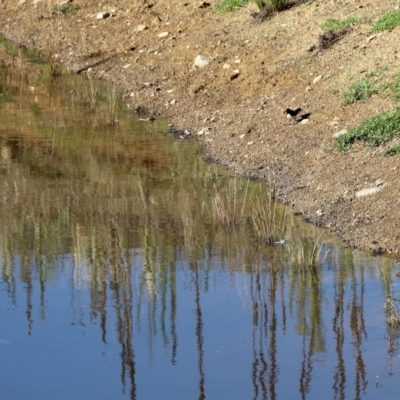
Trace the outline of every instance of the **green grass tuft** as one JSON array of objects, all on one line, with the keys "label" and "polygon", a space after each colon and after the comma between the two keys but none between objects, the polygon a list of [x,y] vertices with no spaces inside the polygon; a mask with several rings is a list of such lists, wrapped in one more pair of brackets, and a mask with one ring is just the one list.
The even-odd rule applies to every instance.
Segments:
[{"label": "green grass tuft", "polygon": [[320,27],[325,31],[333,31],[348,27],[352,25],[357,24],[361,22],[361,19],[356,17],[349,17],[349,18],[342,20],[333,19],[329,19]]},{"label": "green grass tuft", "polygon": [[372,96],[372,94],[376,93],[378,89],[374,80],[368,78],[364,78],[352,84],[348,90],[344,94],[344,104],[346,105],[354,103],[357,101],[363,101],[367,99]]},{"label": "green grass tuft", "polygon": [[253,2],[258,3],[264,3],[264,7],[265,5],[268,9],[277,12],[275,11],[280,11],[286,8],[288,1],[286,0],[253,0]]},{"label": "green grass tuft", "polygon": [[221,1],[215,5],[215,9],[221,11],[225,12],[229,12],[241,7],[242,7],[249,3],[250,0],[223,0]]},{"label": "green grass tuft", "polygon": [[337,137],[338,147],[341,150],[348,150],[354,141],[365,141],[370,147],[375,147],[390,140],[394,137],[400,135],[400,113],[398,110],[396,110],[370,117],[363,121],[361,125],[352,129],[345,134]]},{"label": "green grass tuft", "polygon": [[400,74],[397,74],[396,78],[395,76],[395,80],[393,83],[391,87],[393,94],[394,100],[399,103],[400,103]]},{"label": "green grass tuft", "polygon": [[400,12],[399,10],[395,10],[388,13],[378,19],[373,28],[373,32],[377,32],[385,30],[390,30],[394,28],[399,25],[400,25]]},{"label": "green grass tuft", "polygon": [[396,146],[393,146],[388,148],[385,153],[388,156],[392,156],[399,155],[400,153],[400,145]]},{"label": "green grass tuft", "polygon": [[250,2],[256,5],[256,7],[260,10],[265,7],[269,10],[274,12],[284,10],[289,2],[286,0],[222,0],[216,4],[215,8],[220,11],[229,12],[244,6]]}]

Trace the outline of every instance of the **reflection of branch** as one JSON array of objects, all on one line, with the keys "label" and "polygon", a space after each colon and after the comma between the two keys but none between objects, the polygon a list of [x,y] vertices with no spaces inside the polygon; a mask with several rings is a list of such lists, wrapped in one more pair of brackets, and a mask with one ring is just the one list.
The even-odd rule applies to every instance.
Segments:
[{"label": "reflection of branch", "polygon": [[196,315],[196,336],[198,351],[198,365],[200,378],[199,381],[199,400],[205,399],[205,378],[203,368],[203,357],[204,353],[203,346],[204,339],[203,338],[203,327],[202,314],[200,302],[200,297],[199,268],[197,263],[195,263],[195,293]]},{"label": "reflection of branch", "polygon": [[121,345],[122,349],[120,354],[121,358],[121,380],[124,390],[126,386],[126,377],[128,377],[130,385],[130,399],[132,400],[136,399],[135,365],[133,345],[132,312],[132,289],[129,282],[113,282],[112,286],[114,290],[114,295],[116,303],[115,309],[117,316],[117,324],[118,340]]},{"label": "reflection of branch", "polygon": [[[303,334],[302,347],[302,360],[301,367],[300,386],[299,390],[301,394],[301,399],[306,399],[308,393],[310,389],[311,377],[311,373],[313,368],[312,363],[312,357],[314,353],[313,349],[314,347],[314,340],[315,332],[313,328],[312,328],[308,345],[308,352],[306,346],[306,333]],[[304,324],[306,323],[304,320]]]},{"label": "reflection of branch", "polygon": [[[276,293],[277,282],[276,281],[277,274],[273,272],[268,276],[270,277],[268,292],[265,286],[265,275],[260,270],[251,275],[251,293],[253,309],[252,326],[252,343],[253,351],[252,374],[251,373],[254,394],[253,399],[257,399],[259,396],[263,399],[276,399],[277,364],[276,353],[277,317],[275,309]],[[269,335],[268,356],[268,361],[266,360],[264,348],[265,344],[265,340]],[[268,373],[268,386],[265,378]],[[269,313],[272,315],[269,320]]]},{"label": "reflection of branch", "polygon": [[176,265],[171,263],[170,272],[170,281],[171,303],[171,309],[170,320],[171,326],[170,331],[172,338],[172,352],[171,361],[174,366],[176,362],[177,348],[177,342],[178,340],[176,330],[176,314],[177,304],[176,281]]},{"label": "reflection of branch", "polygon": [[344,399],[345,397],[345,383],[346,381],[345,364],[343,356],[344,338],[344,328],[343,324],[344,316],[344,286],[341,282],[341,276],[337,280],[335,298],[335,315],[333,321],[333,331],[336,337],[336,350],[338,361],[335,371],[334,378],[333,391],[334,389],[335,398]]},{"label": "reflection of branch", "polygon": [[31,274],[30,263],[28,262],[25,263],[24,261],[22,262],[23,266],[23,281],[25,281],[26,287],[25,285],[26,291],[26,309],[25,313],[27,318],[28,324],[28,335],[32,335],[32,326],[33,322],[32,317],[32,278]]},{"label": "reflection of branch", "polygon": [[[365,364],[362,356],[362,352],[361,348],[362,344],[362,338],[367,336],[365,329],[363,302],[364,296],[364,280],[363,269],[360,273],[360,283],[355,282],[357,277],[353,276],[353,282],[352,289],[353,287],[351,310],[351,324],[350,322],[353,337],[355,340],[353,341],[356,352],[356,366],[355,393],[354,398],[359,399],[361,398],[361,393],[365,391],[367,385]],[[357,296],[357,287],[360,287],[360,296]]]}]

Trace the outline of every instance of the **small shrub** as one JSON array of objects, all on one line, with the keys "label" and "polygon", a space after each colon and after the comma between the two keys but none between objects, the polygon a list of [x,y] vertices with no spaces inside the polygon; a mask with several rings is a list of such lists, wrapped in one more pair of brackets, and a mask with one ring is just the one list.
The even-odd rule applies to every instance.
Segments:
[{"label": "small shrub", "polygon": [[399,25],[400,25],[400,11],[398,10],[397,10],[389,12],[380,18],[378,20],[375,24],[373,30],[375,32],[377,32],[385,30],[390,30],[394,28]]},{"label": "small shrub", "polygon": [[342,20],[333,19],[329,19],[320,27],[325,31],[333,31],[348,27],[352,25],[357,24],[361,22],[361,19],[356,17],[349,17],[349,18]]},{"label": "small shrub", "polygon": [[394,99],[396,102],[400,102],[400,74],[398,74],[392,86],[391,86],[393,93]]},{"label": "small shrub", "polygon": [[339,150],[348,150],[354,141],[365,141],[370,147],[375,147],[390,140],[394,137],[400,135],[400,112],[396,110],[370,117],[363,121],[361,125],[352,129],[345,134],[340,136],[337,139]]},{"label": "small shrub", "polygon": [[392,156],[399,155],[400,153],[400,145],[396,146],[389,147],[386,151],[386,155],[388,156]]},{"label": "small shrub", "polygon": [[76,12],[79,8],[78,6],[74,5],[66,4],[62,4],[64,5],[57,5],[54,10],[56,13],[63,14],[72,14]]},{"label": "small shrub", "polygon": [[216,4],[215,8],[220,11],[227,12],[229,12],[241,7],[245,6],[251,0],[222,0],[222,1]]},{"label": "small shrub", "polygon": [[280,11],[286,8],[288,1],[286,0],[256,0],[254,1],[260,3],[264,3],[267,8],[273,11]]},{"label": "small shrub", "polygon": [[232,11],[237,8],[243,7],[251,1],[260,10],[265,8],[269,10],[274,12],[282,10],[287,7],[288,1],[286,0],[223,0],[215,6],[217,10],[223,11],[227,12]]},{"label": "small shrub", "polygon": [[377,92],[377,89],[374,81],[368,78],[364,78],[352,84],[349,89],[345,92],[344,97],[344,104],[346,105],[351,104],[357,101],[363,101],[367,99]]}]

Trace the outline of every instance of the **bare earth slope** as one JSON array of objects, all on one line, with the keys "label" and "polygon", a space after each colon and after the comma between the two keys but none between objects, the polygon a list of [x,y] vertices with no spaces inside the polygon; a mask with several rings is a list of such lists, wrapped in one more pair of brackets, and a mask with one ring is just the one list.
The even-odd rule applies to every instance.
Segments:
[{"label": "bare earth slope", "polygon": [[[357,142],[348,153],[338,152],[333,134],[343,129],[358,126],[366,117],[394,108],[392,97],[376,94],[366,101],[343,106],[343,94],[352,83],[373,72],[376,79],[385,79],[400,71],[398,48],[400,41],[400,27],[378,34],[371,34],[372,25],[378,17],[393,8],[393,2],[385,0],[352,0],[340,2],[332,1],[294,2],[293,6],[260,24],[249,13],[255,10],[253,5],[225,15],[214,11],[216,1],[204,2],[196,0],[121,0],[107,1],[75,0],[66,4],[78,8],[62,13],[54,13],[56,1],[44,0],[0,0],[0,35],[17,43],[40,50],[71,70],[114,82],[126,90],[127,100],[134,106],[145,107],[157,114],[167,117],[176,129],[189,130],[191,138],[198,140],[209,158],[227,166],[232,172],[251,177],[274,181],[278,187],[280,200],[296,209],[306,220],[333,230],[350,245],[378,253],[400,253],[400,156],[388,157],[384,154],[388,145],[372,148]],[[360,17],[362,22],[352,27],[328,49],[310,52],[306,50],[318,41],[322,24],[329,18],[343,19],[349,16]],[[288,107],[302,109],[301,115],[310,113],[305,124],[287,120],[284,110]],[[378,186],[381,190],[375,194],[359,197],[355,194],[362,189]],[[210,64],[200,68],[192,67],[197,55],[209,58]],[[96,19],[101,10],[110,14],[107,18]]]}]

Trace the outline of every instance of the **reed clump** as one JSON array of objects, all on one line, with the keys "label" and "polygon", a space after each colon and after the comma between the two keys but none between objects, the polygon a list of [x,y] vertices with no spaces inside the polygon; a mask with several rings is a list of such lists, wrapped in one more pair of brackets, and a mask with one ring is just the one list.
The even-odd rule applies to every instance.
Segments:
[{"label": "reed clump", "polygon": [[322,244],[321,240],[323,233],[317,239],[310,242],[305,242],[295,243],[288,245],[288,260],[290,265],[294,272],[298,273],[303,276],[310,275],[315,277],[318,273],[320,265],[323,261],[321,261]]},{"label": "reed clump", "polygon": [[231,178],[227,180],[213,177],[212,183],[208,182],[205,186],[205,199],[202,204],[202,208],[203,214],[212,225],[232,229],[237,229],[241,228],[245,229],[261,242],[272,245],[275,241],[283,238],[285,231],[285,225],[286,213],[284,207],[275,202],[276,196],[276,190],[273,184],[266,184],[262,182],[254,182],[250,184],[250,179],[245,182],[236,178]]}]

